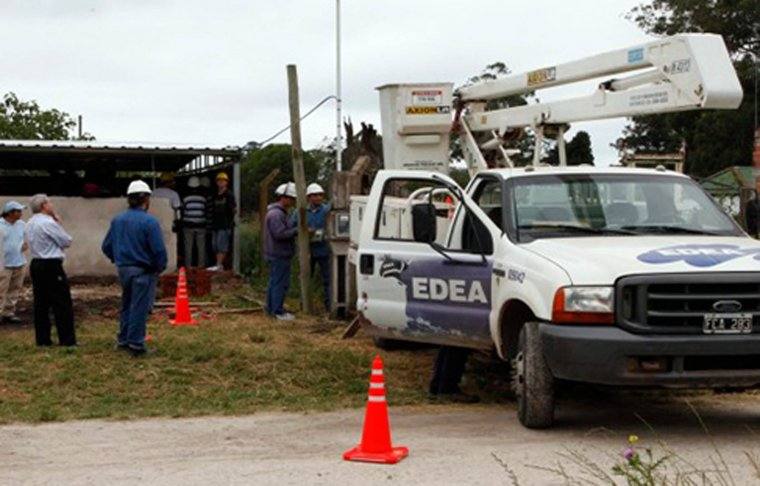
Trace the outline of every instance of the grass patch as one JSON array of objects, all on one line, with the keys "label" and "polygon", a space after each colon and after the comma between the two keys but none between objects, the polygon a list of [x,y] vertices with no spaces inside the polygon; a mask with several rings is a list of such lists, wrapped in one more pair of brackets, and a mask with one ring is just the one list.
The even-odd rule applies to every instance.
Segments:
[{"label": "grass patch", "polygon": [[[345,323],[332,323],[318,318],[302,319],[284,324],[260,315],[221,315],[196,327],[170,328],[165,316],[156,316],[148,326],[157,354],[137,359],[113,349],[116,321],[103,310],[92,309],[78,316],[79,349],[72,351],[56,347],[39,349],[33,345],[32,327],[0,327],[0,423],[20,421],[37,422],[90,418],[174,417],[213,414],[245,414],[265,410],[308,411],[364,406],[366,395],[369,367],[376,350],[369,338],[362,336],[347,341],[339,339]],[[383,352],[390,400],[394,405],[426,402],[426,387],[435,350]],[[229,292],[212,298],[235,307],[243,306]],[[249,289],[237,289],[232,293],[247,293]]]}]

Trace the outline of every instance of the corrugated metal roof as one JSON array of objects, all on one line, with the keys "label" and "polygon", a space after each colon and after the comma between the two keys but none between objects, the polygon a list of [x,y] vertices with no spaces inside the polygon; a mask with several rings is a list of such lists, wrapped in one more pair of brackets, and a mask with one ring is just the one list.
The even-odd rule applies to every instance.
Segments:
[{"label": "corrugated metal roof", "polygon": [[50,149],[73,150],[104,150],[108,151],[115,150],[131,151],[186,152],[225,153],[232,154],[241,150],[239,146],[216,146],[200,144],[161,143],[153,142],[87,141],[51,140],[0,140],[0,149]]}]

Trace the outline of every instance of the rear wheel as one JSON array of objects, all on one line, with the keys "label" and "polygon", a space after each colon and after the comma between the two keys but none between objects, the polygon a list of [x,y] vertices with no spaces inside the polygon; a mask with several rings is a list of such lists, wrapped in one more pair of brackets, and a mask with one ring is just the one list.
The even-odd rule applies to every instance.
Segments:
[{"label": "rear wheel", "polygon": [[545,359],[540,345],[539,324],[535,322],[528,322],[522,328],[519,335],[517,356],[513,359],[513,369],[512,386],[518,402],[518,418],[522,425],[529,428],[546,428],[552,425],[554,418],[554,379]]}]

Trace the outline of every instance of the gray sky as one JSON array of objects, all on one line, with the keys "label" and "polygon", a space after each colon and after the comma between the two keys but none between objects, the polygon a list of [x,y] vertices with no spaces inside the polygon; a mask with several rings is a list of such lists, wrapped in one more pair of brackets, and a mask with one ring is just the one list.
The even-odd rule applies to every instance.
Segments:
[{"label": "gray sky", "polygon": [[[250,140],[263,140],[288,123],[285,64],[298,64],[303,112],[334,91],[334,0],[110,0],[1,0],[0,5],[0,44],[4,46],[0,92],[15,91],[22,99],[35,99],[42,105],[85,116],[85,129],[103,141],[143,141],[242,144]],[[458,84],[493,61],[503,61],[516,73],[646,41],[647,37],[623,16],[638,0],[429,1],[425,0],[343,0],[343,58],[344,114],[355,122],[368,121],[380,127],[376,86],[391,82],[451,81]],[[590,131],[597,161],[612,163],[618,156],[608,145],[618,136],[625,120],[577,124],[574,128]],[[304,146],[311,148],[334,134],[334,103],[328,103],[303,123]],[[594,82],[576,89],[561,88],[540,96],[544,100],[591,92]],[[290,141],[286,133],[278,141]]]}]

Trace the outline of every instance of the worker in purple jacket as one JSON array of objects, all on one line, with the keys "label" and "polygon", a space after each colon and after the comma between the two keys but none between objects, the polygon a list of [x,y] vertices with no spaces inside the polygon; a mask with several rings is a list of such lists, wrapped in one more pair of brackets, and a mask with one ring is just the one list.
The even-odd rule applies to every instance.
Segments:
[{"label": "worker in purple jacket", "polygon": [[295,253],[295,239],[299,228],[288,216],[288,210],[294,206],[296,199],[296,189],[294,183],[290,182],[279,186],[275,192],[277,201],[268,206],[265,222],[264,246],[265,258],[270,268],[267,292],[266,312],[277,319],[287,321],[294,319],[294,315],[285,311],[283,306],[290,282],[291,261]]}]

